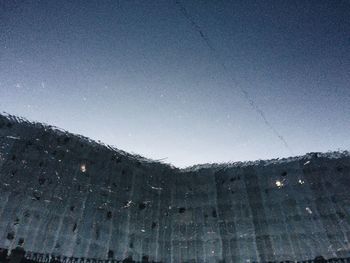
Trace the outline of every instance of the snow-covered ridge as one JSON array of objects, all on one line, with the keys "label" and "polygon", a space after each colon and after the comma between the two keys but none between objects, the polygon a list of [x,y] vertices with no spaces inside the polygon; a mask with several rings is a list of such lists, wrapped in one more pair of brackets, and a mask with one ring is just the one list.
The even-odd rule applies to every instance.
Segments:
[{"label": "snow-covered ridge", "polygon": [[[172,165],[155,160],[150,159],[137,154],[132,154],[114,147],[116,146],[106,144],[100,141],[96,141],[94,140],[79,134],[75,134],[55,126],[44,123],[37,122],[29,120],[23,117],[15,116],[5,112],[1,112],[0,115],[0,120],[3,119],[7,120],[9,123],[22,125],[23,127],[28,126],[45,131],[45,132],[52,133],[60,137],[73,137],[77,139],[82,143],[89,145],[91,147],[101,147],[106,148],[111,151],[116,153],[121,156],[128,158],[132,160],[144,163],[156,163],[169,166],[175,169]],[[21,139],[16,135],[12,135],[13,139]]]},{"label": "snow-covered ridge", "polygon": [[323,152],[311,152],[304,155],[296,156],[285,158],[278,158],[265,160],[243,161],[245,162],[240,161],[229,163],[214,163],[202,164],[194,165],[181,170],[185,172],[192,171],[196,171],[202,169],[218,169],[238,167],[257,166],[264,166],[278,164],[283,164],[292,162],[297,161],[305,160],[305,162],[314,158],[341,159],[339,158],[350,157],[350,153],[347,149],[343,151],[332,151],[321,153]]},{"label": "snow-covered ridge", "polygon": [[[103,147],[120,155],[142,163],[154,163],[167,166],[173,169],[177,169],[183,172],[197,171],[203,169],[218,169],[238,167],[257,166],[263,166],[286,163],[303,160],[307,161],[313,158],[320,158],[337,159],[346,157],[350,157],[350,153],[348,150],[340,151],[331,151],[323,153],[319,152],[311,152],[304,155],[296,156],[285,158],[279,158],[264,160],[242,161],[223,163],[213,163],[199,164],[180,169],[177,168],[171,164],[162,162],[163,161],[150,159],[137,154],[131,154],[125,151],[119,149],[114,146],[106,144],[100,141],[96,141],[82,135],[71,133],[61,128],[44,123],[34,122],[22,117],[15,116],[5,112],[1,112],[0,115],[0,119],[3,118],[14,124],[27,125],[35,128],[44,130],[46,132],[52,132],[58,136],[62,136],[75,137],[83,143],[87,144],[92,147]],[[12,139],[19,139],[18,136],[12,135]]]},{"label": "snow-covered ridge", "polygon": [[[3,118],[9,122],[13,124],[17,124],[25,126],[31,126],[29,127],[40,129],[46,132],[50,133],[50,132],[60,137],[73,137],[77,139],[82,143],[89,145],[91,147],[101,147],[106,148],[111,151],[116,153],[121,156],[140,162],[145,163],[156,163],[173,167],[172,165],[162,162],[158,160],[153,160],[142,156],[137,154],[131,154],[125,151],[119,149],[112,145],[106,144],[100,141],[96,141],[94,140],[79,134],[75,134],[58,127],[44,123],[34,122],[36,121],[31,121],[23,117],[15,116],[5,112],[1,112],[0,115],[0,120]],[[17,136],[13,134],[12,139],[21,139]]]}]

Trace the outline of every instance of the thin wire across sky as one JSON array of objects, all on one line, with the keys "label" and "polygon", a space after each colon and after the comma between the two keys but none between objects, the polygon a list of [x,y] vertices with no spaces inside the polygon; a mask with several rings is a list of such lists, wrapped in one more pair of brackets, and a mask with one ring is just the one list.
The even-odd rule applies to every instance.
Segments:
[{"label": "thin wire across sky", "polygon": [[273,133],[283,144],[289,152],[293,155],[293,151],[286,140],[278,130],[272,124],[269,120],[265,113],[257,104],[252,98],[247,91],[237,84],[237,81],[233,78],[225,64],[220,57],[217,51],[206,33],[202,29],[195,21],[187,10],[185,6],[179,0],[175,0],[175,3],[178,7],[180,11],[185,18],[198,33],[203,41],[217,61],[217,62],[222,68],[226,74],[226,75],[231,76],[231,81],[235,88],[238,88],[242,94],[244,99],[247,101],[252,108],[261,118],[265,124]]}]

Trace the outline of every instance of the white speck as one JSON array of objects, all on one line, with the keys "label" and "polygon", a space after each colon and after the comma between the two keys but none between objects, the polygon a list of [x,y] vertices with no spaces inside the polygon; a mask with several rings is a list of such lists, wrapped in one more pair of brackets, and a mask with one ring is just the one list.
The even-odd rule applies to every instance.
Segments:
[{"label": "white speck", "polygon": [[299,184],[304,184],[306,182],[300,179],[298,181]]},{"label": "white speck", "polygon": [[305,210],[310,214],[312,214],[312,210],[308,207],[306,207]]},{"label": "white speck", "polygon": [[143,229],[141,229],[141,232],[144,232],[142,233],[147,232]]},{"label": "white speck", "polygon": [[276,180],[276,186],[279,188],[283,187],[284,185],[282,181],[278,180]]},{"label": "white speck", "polygon": [[160,187],[150,186],[152,189],[157,190],[162,190],[164,189]]},{"label": "white speck", "polygon": [[130,207],[133,202],[132,202],[130,199],[124,207],[125,208],[126,208]]},{"label": "white speck", "polygon": [[18,137],[10,136],[6,136],[7,138],[16,140],[20,140],[22,138]]},{"label": "white speck", "polygon": [[306,165],[310,164],[310,161],[308,161],[303,164]]},{"label": "white speck", "polygon": [[80,167],[80,171],[84,173],[85,173],[87,169],[86,170],[86,165],[84,164],[83,163]]}]

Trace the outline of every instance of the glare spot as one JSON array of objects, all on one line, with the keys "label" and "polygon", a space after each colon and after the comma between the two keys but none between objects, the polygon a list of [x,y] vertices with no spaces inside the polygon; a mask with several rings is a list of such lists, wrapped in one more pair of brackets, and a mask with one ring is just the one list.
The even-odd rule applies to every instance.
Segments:
[{"label": "glare spot", "polygon": [[85,173],[86,171],[86,165],[84,164],[83,163],[80,167],[81,172]]},{"label": "glare spot", "polygon": [[303,164],[306,165],[307,165],[311,162],[309,161],[308,161]]},{"label": "glare spot", "polygon": [[312,214],[312,210],[308,207],[305,208],[308,213],[311,214]]},{"label": "glare spot", "polygon": [[298,181],[299,184],[304,184],[306,182],[300,179]]},{"label": "glare spot", "polygon": [[279,188],[283,187],[284,185],[282,181],[278,180],[276,180],[276,186]]}]

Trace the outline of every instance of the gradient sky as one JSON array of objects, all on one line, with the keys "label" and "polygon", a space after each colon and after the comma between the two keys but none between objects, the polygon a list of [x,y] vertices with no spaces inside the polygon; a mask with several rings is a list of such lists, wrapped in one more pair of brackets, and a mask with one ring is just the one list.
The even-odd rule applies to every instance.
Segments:
[{"label": "gradient sky", "polygon": [[[163,161],[182,167],[198,163],[239,161],[283,157],[315,151],[350,150],[350,1],[182,1],[183,5],[196,23],[211,41],[215,53],[208,48],[198,32],[184,16],[174,1],[68,1],[62,0],[34,1],[0,0],[0,112],[6,112],[53,125],[115,146],[120,149],[155,159],[168,158]],[[288,150],[241,94],[240,88],[246,91],[271,124],[284,138],[292,150]],[[223,71],[222,64],[229,70]]]}]

